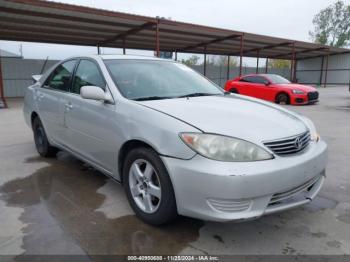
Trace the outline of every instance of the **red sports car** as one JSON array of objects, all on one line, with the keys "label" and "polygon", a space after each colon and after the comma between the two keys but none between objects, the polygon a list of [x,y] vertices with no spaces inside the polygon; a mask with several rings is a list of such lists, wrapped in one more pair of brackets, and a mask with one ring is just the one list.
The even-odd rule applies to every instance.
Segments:
[{"label": "red sports car", "polygon": [[318,102],[319,95],[316,88],[309,86],[293,83],[286,79],[278,75],[274,74],[252,74],[250,75],[242,76],[226,82],[225,87],[226,91],[254,97],[282,104],[291,104],[295,105],[308,104]]}]

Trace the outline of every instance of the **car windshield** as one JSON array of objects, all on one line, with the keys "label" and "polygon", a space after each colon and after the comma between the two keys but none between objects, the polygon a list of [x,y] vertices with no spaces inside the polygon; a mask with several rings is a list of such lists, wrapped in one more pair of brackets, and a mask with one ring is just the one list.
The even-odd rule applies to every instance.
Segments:
[{"label": "car windshield", "polygon": [[268,75],[264,75],[274,84],[290,84],[291,82],[283,77],[279,75],[273,74],[266,74]]},{"label": "car windshield", "polygon": [[220,88],[192,69],[182,64],[170,61],[119,59],[104,61],[111,75],[114,82],[124,97],[134,100],[150,100],[172,98],[192,96],[219,95],[224,93]]}]

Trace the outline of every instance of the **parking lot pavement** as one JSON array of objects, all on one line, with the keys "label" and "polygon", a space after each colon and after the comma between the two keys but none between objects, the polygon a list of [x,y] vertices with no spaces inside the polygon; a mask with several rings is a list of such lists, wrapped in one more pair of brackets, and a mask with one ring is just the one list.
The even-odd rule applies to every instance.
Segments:
[{"label": "parking lot pavement", "polygon": [[133,214],[127,203],[121,186],[68,154],[61,151],[55,159],[43,159],[38,156],[34,147],[31,130],[25,125],[21,110],[21,100],[9,100],[10,109],[0,109],[0,254],[183,254],[350,254],[350,94],[347,87],[320,89],[320,103],[316,105],[302,106],[286,106],[287,108],[304,114],[312,119],[323,139],[327,141],[329,146],[329,162],[326,182],[318,197],[309,205],[278,214],[263,217],[257,220],[241,223],[219,223],[207,222],[181,217],[174,224],[159,228],[149,226],[139,221]]}]

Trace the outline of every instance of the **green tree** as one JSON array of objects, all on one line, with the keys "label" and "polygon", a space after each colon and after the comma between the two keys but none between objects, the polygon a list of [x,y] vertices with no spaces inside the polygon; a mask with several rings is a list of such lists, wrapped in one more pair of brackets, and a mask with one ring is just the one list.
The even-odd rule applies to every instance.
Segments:
[{"label": "green tree", "polygon": [[290,60],[276,59],[269,59],[268,63],[268,67],[271,68],[276,68],[280,69],[289,68],[291,67],[291,63]]},{"label": "green tree", "polygon": [[182,59],[181,62],[189,66],[196,65],[197,65],[200,58],[199,56],[193,55],[192,56],[186,59]]},{"label": "green tree", "polygon": [[339,0],[334,4],[322,10],[313,18],[314,30],[309,32],[312,39],[315,43],[323,44],[338,47],[343,47],[349,45],[350,35],[350,6],[344,4],[344,2]]},{"label": "green tree", "polygon": [[[227,66],[228,64],[228,57],[226,56],[214,55],[210,55],[208,60],[207,63],[212,65],[219,66]],[[231,68],[233,67],[237,67],[238,65],[238,63],[236,57],[230,57],[230,59],[229,63]]]}]

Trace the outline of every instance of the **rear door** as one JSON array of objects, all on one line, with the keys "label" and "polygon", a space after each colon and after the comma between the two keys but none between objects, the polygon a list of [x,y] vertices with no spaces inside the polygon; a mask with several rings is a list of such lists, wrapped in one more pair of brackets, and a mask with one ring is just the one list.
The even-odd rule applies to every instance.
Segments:
[{"label": "rear door", "polygon": [[63,107],[65,96],[69,91],[72,76],[77,60],[70,60],[64,62],[56,67],[53,71],[48,77],[41,88],[36,89],[35,96],[39,110],[39,115],[42,121],[45,128],[47,134],[50,138],[56,142],[60,143],[64,142],[63,141],[62,133],[64,128],[64,109]]}]

